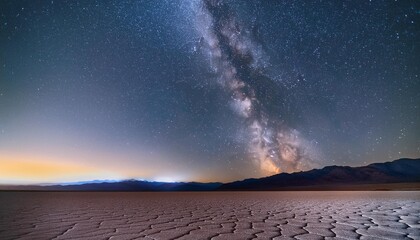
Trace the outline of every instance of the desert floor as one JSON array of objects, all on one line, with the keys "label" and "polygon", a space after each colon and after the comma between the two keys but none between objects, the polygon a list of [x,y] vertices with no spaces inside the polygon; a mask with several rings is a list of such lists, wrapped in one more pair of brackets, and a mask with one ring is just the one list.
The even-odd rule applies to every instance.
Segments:
[{"label": "desert floor", "polygon": [[217,192],[137,193],[116,192],[112,193],[50,192],[0,192],[0,239],[182,239],[333,239],[420,239],[420,192],[393,192]]}]

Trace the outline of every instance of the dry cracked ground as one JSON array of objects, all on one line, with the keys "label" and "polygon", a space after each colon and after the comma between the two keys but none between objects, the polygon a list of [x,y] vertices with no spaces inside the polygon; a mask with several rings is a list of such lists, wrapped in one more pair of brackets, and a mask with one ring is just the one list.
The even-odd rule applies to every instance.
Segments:
[{"label": "dry cracked ground", "polygon": [[0,192],[0,239],[393,239],[420,239],[420,192],[213,192],[191,193],[184,192],[172,193],[84,193],[69,192],[65,193]]}]

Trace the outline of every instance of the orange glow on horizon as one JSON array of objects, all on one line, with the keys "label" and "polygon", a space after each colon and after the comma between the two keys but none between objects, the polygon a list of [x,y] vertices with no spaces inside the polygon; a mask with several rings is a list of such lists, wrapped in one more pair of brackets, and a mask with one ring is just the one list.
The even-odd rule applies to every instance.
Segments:
[{"label": "orange glow on horizon", "polygon": [[101,178],[104,179],[108,179],[113,176],[115,177],[115,173],[112,173],[95,168],[92,166],[85,165],[78,163],[60,160],[59,161],[48,158],[35,156],[13,155],[6,155],[2,153],[0,156],[0,183],[12,184],[16,183],[20,184],[43,183],[56,183],[74,181],[93,180],[92,178],[97,179]]}]

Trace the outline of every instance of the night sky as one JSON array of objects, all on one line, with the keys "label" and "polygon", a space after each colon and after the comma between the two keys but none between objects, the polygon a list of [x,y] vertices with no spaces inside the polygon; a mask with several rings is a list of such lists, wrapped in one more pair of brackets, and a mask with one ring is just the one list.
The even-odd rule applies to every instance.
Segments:
[{"label": "night sky", "polygon": [[355,166],[407,157],[420,157],[420,1],[219,1],[215,0],[119,1],[28,1],[0,1],[0,183],[66,182],[99,179],[123,179],[132,178],[162,181],[228,181],[317,168],[329,165],[346,165]]}]

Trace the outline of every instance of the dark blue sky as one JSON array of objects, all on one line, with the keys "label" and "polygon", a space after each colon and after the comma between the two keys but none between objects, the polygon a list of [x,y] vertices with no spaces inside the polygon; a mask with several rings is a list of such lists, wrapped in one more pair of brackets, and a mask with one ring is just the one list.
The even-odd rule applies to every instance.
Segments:
[{"label": "dark blue sky", "polygon": [[0,165],[21,158],[47,159],[44,162],[62,162],[92,167],[110,174],[84,175],[83,179],[131,177],[164,180],[223,181],[303,170],[330,165],[358,165],[420,155],[420,126],[419,35],[420,5],[418,1],[294,1],[169,1],[4,1],[0,2],[0,151],[3,155]]}]

